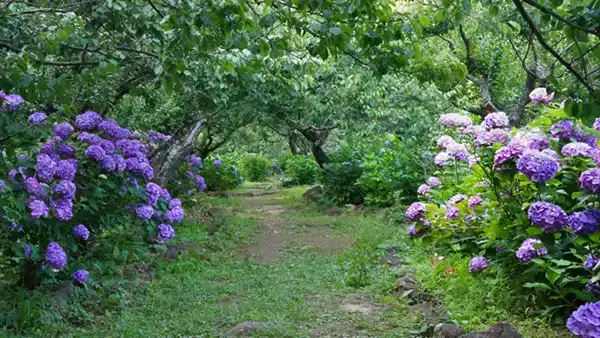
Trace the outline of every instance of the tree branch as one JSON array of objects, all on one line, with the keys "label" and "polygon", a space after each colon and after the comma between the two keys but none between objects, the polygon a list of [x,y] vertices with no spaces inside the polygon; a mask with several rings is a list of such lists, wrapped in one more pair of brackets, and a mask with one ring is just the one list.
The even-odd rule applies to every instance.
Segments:
[{"label": "tree branch", "polygon": [[580,26],[574,22],[571,21],[561,16],[555,12],[548,8],[544,6],[539,4],[534,0],[521,0],[524,2],[536,8],[542,12],[572,27],[585,32],[593,35],[600,36],[598,31],[585,27]]},{"label": "tree branch", "polygon": [[518,11],[526,22],[532,31],[534,35],[540,44],[545,49],[575,76],[578,81],[586,87],[588,91],[592,94],[595,92],[594,88],[583,78],[581,74],[574,69],[572,65],[562,58],[544,39],[541,33],[538,28],[533,22],[531,18],[519,0],[512,0],[516,7]]},{"label": "tree branch", "polygon": [[148,0],[148,1],[150,5],[153,9],[161,18],[165,16],[162,13],[155,5],[152,1],[153,0]]}]

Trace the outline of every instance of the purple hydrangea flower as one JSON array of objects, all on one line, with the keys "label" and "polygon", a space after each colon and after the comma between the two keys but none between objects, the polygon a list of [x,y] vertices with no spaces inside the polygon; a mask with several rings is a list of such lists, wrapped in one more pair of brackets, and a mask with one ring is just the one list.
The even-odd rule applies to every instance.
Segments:
[{"label": "purple hydrangea flower", "polygon": [[388,140],[387,139],[384,143],[384,144],[386,147],[390,147],[391,146],[391,142]]},{"label": "purple hydrangea flower", "polygon": [[14,231],[17,227],[19,225],[15,222],[12,222],[10,227],[9,228],[10,231]]},{"label": "purple hydrangea flower", "polygon": [[72,274],[74,281],[75,281],[80,284],[84,284],[88,282],[89,277],[90,273],[86,270],[84,269],[80,269],[73,273],[73,276]]},{"label": "purple hydrangea flower", "polygon": [[65,222],[71,220],[73,216],[73,212],[72,210],[73,206],[73,202],[71,199],[67,198],[62,198],[57,201],[54,209],[57,219],[63,222]]},{"label": "purple hydrangea flower", "polygon": [[533,150],[526,150],[517,162],[517,167],[521,173],[525,174],[530,180],[536,183],[544,183],[553,178],[560,169],[560,165],[556,157],[548,150],[541,151]]},{"label": "purple hydrangea flower", "polygon": [[[535,257],[547,254],[548,250],[543,246],[542,242],[538,239],[533,238],[529,238],[524,241],[517,251],[516,255],[518,259],[525,263],[530,261]],[[536,246],[538,247],[536,250]]]},{"label": "purple hydrangea flower", "polygon": [[151,165],[150,165],[146,163],[141,163],[139,166],[138,171],[143,178],[148,181],[152,179],[154,176],[154,171]]},{"label": "purple hydrangea flower", "polygon": [[169,203],[169,209],[182,208],[182,203],[180,199],[174,198]]},{"label": "purple hydrangea flower", "polygon": [[574,121],[572,120],[562,120],[552,126],[550,130],[551,136],[556,137],[564,140],[568,140],[572,135],[574,131]]},{"label": "purple hydrangea flower", "polygon": [[568,224],[575,234],[580,235],[590,235],[596,233],[598,230],[598,223],[600,219],[600,210],[590,210],[592,209],[579,212],[575,212],[568,217]]},{"label": "purple hydrangea flower", "polygon": [[76,150],[74,146],[69,144],[63,144],[59,147],[58,154],[63,158],[72,158],[74,155]]},{"label": "purple hydrangea flower", "polygon": [[75,124],[79,129],[84,130],[94,130],[103,122],[103,118],[99,114],[91,110],[77,116],[76,119]]},{"label": "purple hydrangea flower", "polygon": [[468,207],[473,209],[479,205],[483,202],[482,198],[478,195],[473,195],[475,196],[471,196],[468,201]]},{"label": "purple hydrangea flower", "polygon": [[139,160],[138,162],[137,158],[129,158],[125,160],[127,170],[130,171],[134,172],[138,170],[140,165]]},{"label": "purple hydrangea flower", "polygon": [[222,163],[220,159],[218,157],[213,163],[214,166],[216,167],[220,167]]},{"label": "purple hydrangea flower", "polygon": [[548,94],[546,88],[540,88],[542,87],[538,88],[535,88],[529,95],[531,102],[535,104],[541,103],[550,104],[553,98],[554,94],[555,93]]},{"label": "purple hydrangea flower", "polygon": [[49,212],[49,210],[44,201],[34,199],[29,202],[28,207],[30,208],[31,212],[31,216],[36,219],[38,219],[41,217],[47,217]]},{"label": "purple hydrangea flower", "polygon": [[78,137],[78,140],[82,142],[86,143],[90,145],[99,143],[102,139],[99,135],[93,134],[86,132],[81,132]]},{"label": "purple hydrangea flower", "polygon": [[600,168],[590,168],[580,174],[579,182],[582,189],[589,191],[596,194],[600,193]]},{"label": "purple hydrangea flower", "polygon": [[441,167],[445,167],[447,165],[447,161],[451,158],[446,152],[441,152],[437,154],[434,159],[435,164]]},{"label": "purple hydrangea flower", "polygon": [[488,267],[489,264],[486,258],[482,256],[479,256],[472,258],[469,263],[469,267],[468,269],[469,273],[476,274],[484,270]]},{"label": "purple hydrangea flower", "polygon": [[31,255],[32,251],[31,246],[28,244],[27,243],[24,251],[24,255],[25,257],[29,257]]},{"label": "purple hydrangea flower", "polygon": [[73,126],[70,124],[66,122],[58,124],[54,124],[54,136],[59,137],[64,140],[68,138],[74,130]]},{"label": "purple hydrangea flower", "polygon": [[584,261],[584,265],[583,265],[585,269],[590,270],[594,269],[595,266],[600,262],[600,258],[598,258],[593,255],[588,255],[585,262]]},{"label": "purple hydrangea flower", "polygon": [[576,311],[572,313],[567,322],[567,328],[575,335],[584,338],[595,338],[600,337],[600,302],[595,303],[587,303],[579,307]]},{"label": "purple hydrangea flower", "polygon": [[111,156],[106,156],[101,162],[101,167],[104,171],[108,172],[112,172],[116,170],[116,164],[113,157]]},{"label": "purple hydrangea flower", "polygon": [[539,226],[545,232],[556,232],[562,230],[567,223],[567,216],[560,206],[551,203],[543,202],[535,202],[528,208],[528,216],[532,223]]},{"label": "purple hydrangea flower", "polygon": [[73,232],[76,237],[85,241],[87,241],[89,238],[89,231],[85,225],[81,224],[80,224],[72,228],[72,230]]},{"label": "purple hydrangea flower", "polygon": [[594,124],[593,123],[593,127],[596,131],[600,131],[600,118],[596,118]]},{"label": "purple hydrangea flower", "polygon": [[586,284],[586,290],[588,291],[597,297],[600,296],[600,286],[597,285],[597,284],[590,281]]},{"label": "purple hydrangea flower", "polygon": [[75,197],[76,191],[76,187],[74,183],[70,181],[66,180],[61,180],[59,183],[54,186],[54,193],[58,194],[64,198],[71,199]]},{"label": "purple hydrangea flower", "polygon": [[56,163],[52,159],[51,157],[45,154],[39,154],[37,157],[37,162],[35,166],[35,169],[39,178],[45,182],[51,182],[54,177],[57,167]]},{"label": "purple hydrangea flower", "polygon": [[564,145],[561,151],[564,156],[569,157],[581,156],[586,157],[591,157],[594,155],[595,151],[591,146],[585,143],[579,142],[575,142]]},{"label": "purple hydrangea flower", "polygon": [[430,192],[430,188],[427,184],[423,184],[418,187],[417,192],[418,194],[425,195],[429,193]]},{"label": "purple hydrangea flower", "polygon": [[41,112],[35,112],[28,116],[28,122],[32,125],[41,125],[47,119],[47,115],[45,113]]},{"label": "purple hydrangea flower", "polygon": [[201,157],[194,155],[193,153],[190,157],[190,165],[195,168],[202,168],[202,161]]},{"label": "purple hydrangea flower", "polygon": [[40,147],[40,153],[46,154],[49,155],[55,154],[55,144],[53,140],[48,140],[41,146]]},{"label": "purple hydrangea flower", "polygon": [[112,158],[115,163],[117,173],[118,172],[122,172],[126,170],[126,160],[120,155],[112,155]]},{"label": "purple hydrangea flower", "polygon": [[456,160],[467,161],[469,157],[469,154],[467,149],[465,145],[463,144],[458,143],[454,143],[449,145],[446,149],[448,155],[456,159]]},{"label": "purple hydrangea flower", "polygon": [[422,225],[415,223],[411,224],[407,229],[407,233],[411,236],[414,237],[421,236],[428,232],[429,229],[430,231],[431,226],[431,224],[428,220],[424,219]]},{"label": "purple hydrangea flower", "polygon": [[187,171],[185,175],[189,178],[192,178],[196,175],[191,171]]},{"label": "purple hydrangea flower", "polygon": [[442,184],[441,180],[437,177],[429,177],[426,183],[431,187],[436,187],[441,185]]},{"label": "purple hydrangea flower", "polygon": [[170,210],[165,213],[165,220],[170,223],[178,223],[182,221],[184,217],[184,211],[182,208],[178,207]]},{"label": "purple hydrangea flower", "polygon": [[141,220],[146,221],[150,220],[154,214],[154,210],[152,206],[148,205],[139,205],[135,210],[136,214]]},{"label": "purple hydrangea flower", "polygon": [[67,257],[65,252],[57,242],[49,242],[45,255],[46,260],[54,269],[59,270],[63,268],[67,263]]},{"label": "purple hydrangea flower", "polygon": [[473,123],[471,119],[467,116],[458,114],[456,113],[450,113],[448,114],[444,114],[440,116],[439,121],[442,126],[451,127],[468,127],[472,125]]},{"label": "purple hydrangea flower", "polygon": [[0,179],[0,192],[4,191],[6,187],[6,185],[5,181],[4,181]]},{"label": "purple hydrangea flower", "polygon": [[509,120],[507,116],[504,112],[499,112],[495,113],[490,113],[484,117],[484,122],[487,128],[505,128],[509,126]]},{"label": "purple hydrangea flower", "polygon": [[199,188],[203,185],[205,184],[205,179],[201,176],[196,176],[195,178],[196,186]]},{"label": "purple hydrangea flower", "polygon": [[163,243],[167,240],[172,238],[175,237],[175,233],[171,225],[169,224],[159,224],[157,228],[157,235],[158,235],[156,240],[157,242],[162,244]]},{"label": "purple hydrangea flower", "polygon": [[409,220],[414,221],[422,220],[426,212],[426,206],[424,203],[418,202],[413,202],[406,211],[406,215]]},{"label": "purple hydrangea flower", "polygon": [[98,145],[89,145],[85,152],[85,156],[88,158],[93,159],[97,161],[99,161],[103,160],[106,155],[105,149]]},{"label": "purple hydrangea flower", "polygon": [[447,203],[448,206],[451,206],[461,202],[466,199],[467,199],[467,196],[463,194],[457,194],[450,198]]},{"label": "purple hydrangea flower", "polygon": [[19,95],[15,94],[10,94],[8,95],[4,95],[0,96],[1,99],[3,99],[2,109],[5,110],[10,110],[14,111],[18,110],[21,105],[25,102],[23,98]]},{"label": "purple hydrangea flower", "polygon": [[55,173],[57,177],[63,180],[73,181],[77,170],[76,161],[72,160],[61,160],[60,162],[59,160]]},{"label": "purple hydrangea flower", "polygon": [[447,135],[442,135],[444,136],[439,137],[437,141],[436,142],[437,146],[443,149],[445,149],[450,145],[456,143],[453,138]]},{"label": "purple hydrangea flower", "polygon": [[446,208],[445,213],[445,217],[449,220],[453,220],[457,218],[460,214],[460,210],[457,208],[453,206],[450,206]]},{"label": "purple hydrangea flower", "polygon": [[23,182],[25,183],[25,187],[28,193],[31,194],[37,195],[38,194],[41,187],[40,183],[38,181],[35,177],[29,177]]},{"label": "purple hydrangea flower", "polygon": [[108,140],[102,140],[96,144],[98,145],[104,149],[107,155],[112,154],[115,150],[115,145],[112,141]]}]

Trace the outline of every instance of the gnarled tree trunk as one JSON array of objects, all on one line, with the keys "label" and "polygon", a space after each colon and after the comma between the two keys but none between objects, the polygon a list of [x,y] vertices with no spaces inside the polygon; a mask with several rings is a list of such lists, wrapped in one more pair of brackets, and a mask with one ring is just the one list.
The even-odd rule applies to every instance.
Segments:
[{"label": "gnarled tree trunk", "polygon": [[163,186],[167,184],[174,173],[184,160],[185,156],[190,154],[192,150],[197,137],[204,125],[204,120],[200,120],[195,123],[183,136],[180,140],[170,146],[157,154],[154,167],[155,169],[155,181],[159,184]]},{"label": "gnarled tree trunk", "polygon": [[324,128],[310,127],[310,128],[299,130],[302,135],[309,141],[311,142],[311,150],[319,166],[323,168],[325,164],[331,161],[325,152],[322,147],[323,147],[328,137],[330,132],[334,128],[322,127]]}]

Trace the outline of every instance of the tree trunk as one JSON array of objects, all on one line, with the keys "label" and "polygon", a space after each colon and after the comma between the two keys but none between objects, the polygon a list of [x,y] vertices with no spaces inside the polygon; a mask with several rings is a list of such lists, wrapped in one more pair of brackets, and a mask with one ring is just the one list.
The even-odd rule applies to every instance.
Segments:
[{"label": "tree trunk", "polygon": [[537,80],[536,76],[530,72],[527,72],[527,76],[522,94],[512,112],[509,112],[509,118],[511,126],[519,126],[522,124],[523,116],[525,112],[525,108],[530,99],[529,95],[535,88]]},{"label": "tree trunk", "polygon": [[325,152],[322,147],[325,143],[329,135],[329,133],[332,128],[321,128],[311,127],[306,129],[300,130],[300,132],[311,144],[311,150],[319,166],[323,168],[325,164],[331,161]]},{"label": "tree trunk", "polygon": [[35,289],[38,285],[37,271],[37,267],[35,263],[28,259],[26,259],[24,265],[24,269],[22,277],[22,280],[23,286],[30,290],[31,290]]},{"label": "tree trunk", "polygon": [[288,137],[288,141],[291,153],[294,155],[298,155],[301,153],[301,149],[298,145],[298,134],[296,130],[292,130],[289,134]]},{"label": "tree trunk", "polygon": [[182,138],[164,151],[158,154],[155,164],[155,181],[162,186],[166,186],[173,174],[182,163],[186,155],[189,155],[193,149],[194,143],[197,137],[204,125],[204,120],[200,120],[195,123],[185,134]]}]

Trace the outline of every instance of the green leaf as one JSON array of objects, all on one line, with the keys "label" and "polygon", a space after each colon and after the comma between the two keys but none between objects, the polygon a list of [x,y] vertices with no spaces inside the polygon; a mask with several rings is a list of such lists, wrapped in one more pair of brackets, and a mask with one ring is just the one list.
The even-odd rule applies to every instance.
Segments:
[{"label": "green leaf", "polygon": [[544,232],[538,227],[528,227],[526,230],[527,234],[530,236],[536,236],[541,234]]},{"label": "green leaf", "polygon": [[546,284],[537,282],[531,283],[533,282],[527,282],[529,283],[525,283],[523,286],[527,288],[537,288],[549,290],[552,288]]},{"label": "green leaf", "polygon": [[419,21],[421,25],[421,26],[425,28],[425,27],[429,26],[430,22],[430,19],[426,16],[422,15],[420,16],[419,17]]},{"label": "green leaf", "polygon": [[329,27],[329,32],[334,35],[338,35],[342,33],[342,29],[339,27],[331,27],[330,29]]},{"label": "green leaf", "polygon": [[546,277],[550,283],[554,284],[559,277],[560,279],[560,274],[556,272],[553,270],[547,270],[546,273]]}]

